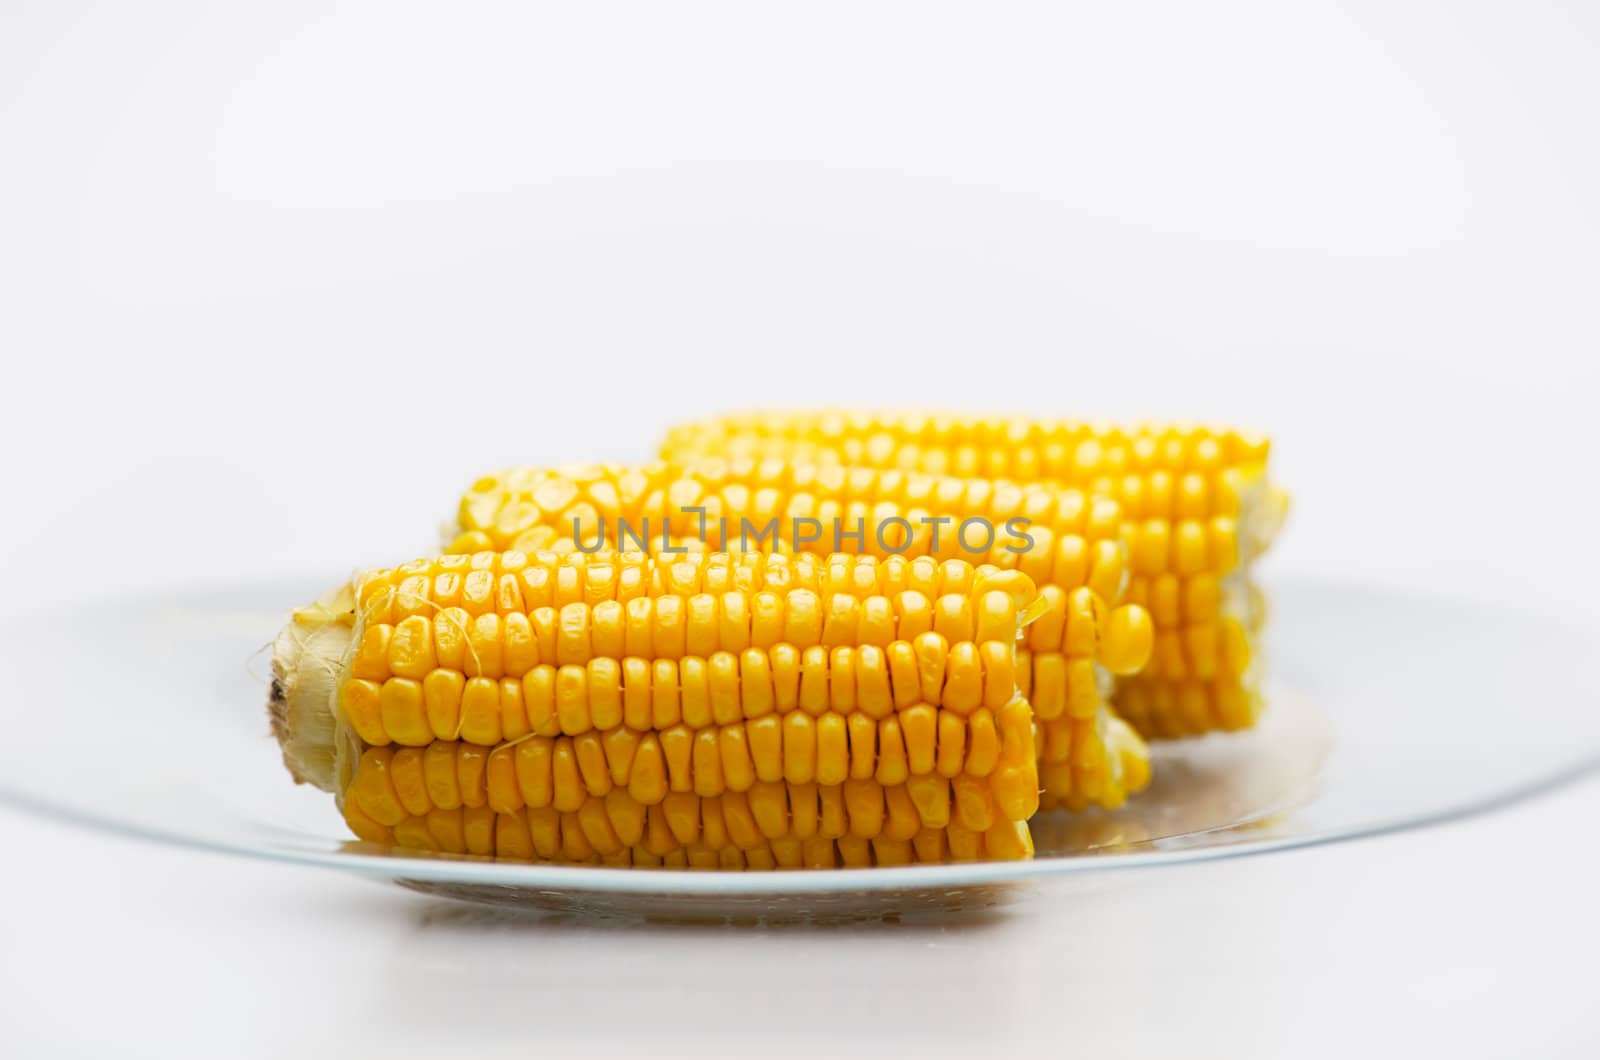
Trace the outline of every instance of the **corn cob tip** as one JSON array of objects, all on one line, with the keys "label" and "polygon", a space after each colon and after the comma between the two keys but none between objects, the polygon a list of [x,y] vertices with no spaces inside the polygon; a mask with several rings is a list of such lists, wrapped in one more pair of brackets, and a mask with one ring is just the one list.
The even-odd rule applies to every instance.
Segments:
[{"label": "corn cob tip", "polygon": [[348,585],[326,595],[313,606],[295,611],[274,642],[271,681],[267,707],[272,733],[280,744],[285,765],[297,783],[309,783],[327,792],[337,791],[335,695],[343,659],[351,643],[354,619],[354,592]]}]

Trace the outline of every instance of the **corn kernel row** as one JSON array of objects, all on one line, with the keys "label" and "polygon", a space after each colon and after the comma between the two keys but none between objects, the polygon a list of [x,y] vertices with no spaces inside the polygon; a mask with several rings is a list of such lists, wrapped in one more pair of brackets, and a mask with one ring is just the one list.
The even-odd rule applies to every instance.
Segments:
[{"label": "corn kernel row", "polygon": [[[703,551],[675,554],[622,551],[609,547],[584,553],[516,550],[454,553],[372,573],[362,579],[360,604],[365,622],[392,622],[411,615],[457,606],[473,616],[493,611],[559,608],[572,603],[628,602],[633,598],[804,589],[823,595],[894,595],[909,589],[931,598],[949,594],[970,594],[980,573],[1005,585],[1005,577],[959,557],[942,561],[929,557],[757,552],[732,553]],[[1079,575],[1087,585],[1087,566]]]},{"label": "corn kernel row", "polygon": [[[346,820],[353,833],[365,840],[411,851],[613,867],[745,870],[862,868],[956,861],[1027,859],[1034,853],[1031,836],[1025,823],[1000,821],[980,833],[953,821],[943,828],[922,828],[907,838],[895,838],[887,829],[869,839],[851,833],[838,809],[843,798],[819,790],[812,831],[769,838],[762,834],[747,800],[733,792],[719,799],[695,800],[695,808],[669,817],[663,806],[649,807],[638,832],[620,830],[600,800],[590,800],[580,811],[533,810],[499,813],[485,806],[430,811],[423,816],[408,816],[390,828],[367,817],[353,801],[346,803]],[[791,794],[791,806],[800,805]]]},{"label": "corn kernel row", "polygon": [[[898,641],[881,650],[871,646],[808,649],[802,653],[780,643],[770,653],[757,649],[677,660],[593,658],[586,666],[536,666],[519,678],[466,677],[458,670],[436,668],[421,679],[394,676],[381,681],[352,677],[340,688],[340,706],[357,734],[370,745],[422,746],[436,739],[462,739],[485,746],[529,736],[575,735],[624,727],[636,732],[683,725],[692,730],[770,715],[836,713],[873,719],[937,707],[958,716],[1002,705],[1016,690],[1015,658],[995,642],[950,644],[931,631],[912,642]],[[1066,667],[1093,669],[1089,661],[1062,662],[1044,686],[1053,716],[1069,699]]]},{"label": "corn kernel row", "polygon": [[[1123,502],[1130,518],[1185,517],[1188,513],[1235,514],[1238,493],[1213,487],[1203,493],[1188,476],[1194,475],[1206,486],[1230,484],[1236,471],[1247,479],[1265,466],[1271,446],[1266,438],[1222,427],[1151,423],[1125,426],[1033,417],[980,417],[910,413],[764,412],[731,415],[673,428],[660,449],[664,460],[680,461],[716,455],[732,458],[790,460],[799,463],[878,467],[962,477],[1032,482],[1061,482],[1088,487]],[[1120,497],[1116,485],[1131,477],[1141,484]]]},{"label": "corn kernel row", "polygon": [[[847,813],[848,833],[869,839],[886,832],[893,838],[908,838],[921,828],[945,828],[952,820],[971,830],[985,831],[997,822],[1025,820],[1037,808],[1037,788],[1031,758],[1000,768],[988,777],[917,774],[887,784],[870,777],[834,781],[754,781],[737,789],[664,791],[660,787],[646,798],[635,785],[588,788],[575,775],[552,792],[549,780],[531,781],[522,761],[513,762],[509,756],[470,764],[459,758],[455,763],[462,774],[450,787],[428,772],[421,755],[370,748],[363,754],[345,797],[364,817],[393,828],[409,816],[424,816],[432,811],[484,807],[505,815],[524,810],[567,812],[605,811],[614,827],[625,836],[641,831],[648,811],[659,806],[670,822],[728,795],[742,796],[767,839],[793,834],[805,838],[814,832],[819,798],[826,818],[830,805]],[[436,758],[449,761],[450,744]]]},{"label": "corn kernel row", "polygon": [[[897,785],[914,776],[996,778],[997,794],[1007,805],[1022,806],[1032,794],[1012,792],[1021,767],[1029,767],[1037,755],[1029,707],[1019,696],[996,712],[983,708],[966,717],[924,706],[876,722],[863,714],[826,713],[817,718],[801,712],[694,730],[682,725],[642,734],[625,728],[570,737],[529,737],[491,747],[460,741],[436,740],[423,747],[368,746],[359,763],[372,776],[391,775],[401,791],[425,792],[438,807],[489,802],[500,808],[528,805],[573,809],[585,794],[602,796],[620,787],[644,804],[658,802],[669,793],[695,793],[707,796],[773,782],[838,784],[850,780],[873,780],[882,785]],[[1071,739],[1070,726],[1095,726],[1095,719],[1063,719],[1061,745]],[[1093,766],[1082,752],[1074,759]]]},{"label": "corn kernel row", "polygon": [[[392,677],[419,679],[441,667],[472,677],[519,677],[541,666],[585,665],[597,659],[676,660],[788,649],[788,654],[856,645],[884,649],[935,635],[948,644],[995,639],[992,634],[1017,620],[1016,608],[1004,588],[947,593],[931,599],[916,589],[866,596],[804,588],[654,596],[530,607],[516,591],[518,575],[505,573],[497,610],[475,614],[457,606],[436,606],[424,584],[387,600],[372,595],[353,664],[353,676],[380,683]],[[1086,586],[1067,593],[1050,584],[1039,595],[1046,604],[1024,635],[1028,648],[1103,661],[1113,668],[1127,665],[1124,655],[1148,650],[1138,643],[1143,614],[1125,609],[1110,612]],[[1191,629],[1214,625],[1200,620]]]},{"label": "corn kernel row", "polygon": [[[714,528],[721,549],[721,519],[730,521],[729,548],[743,519],[757,529],[776,519],[782,532],[795,519],[816,519],[830,530],[835,518],[852,530],[860,521],[869,525],[858,550],[870,553],[879,544],[876,525],[895,517],[911,523],[911,539],[899,552],[910,555],[941,554],[933,544],[935,525],[923,523],[924,517],[945,517],[951,528],[939,540],[954,547],[941,558],[963,558],[956,523],[969,519],[986,520],[997,528],[1016,516],[1065,536],[1080,536],[1092,541],[1114,538],[1123,515],[1109,499],[1074,490],[902,472],[894,469],[821,467],[778,460],[721,459],[714,457],[676,464],[509,469],[479,478],[461,499],[457,514],[460,535],[448,551],[571,549],[576,536],[587,544],[607,520],[607,537],[617,534],[624,520],[637,533],[649,517],[655,532],[647,536],[703,537]],[[535,530],[537,538],[520,540]]]},{"label": "corn kernel row", "polygon": [[[992,639],[993,631],[1015,624],[1018,612],[1005,592],[993,589],[978,597],[952,593],[932,600],[913,589],[889,596],[820,595],[807,588],[776,592],[706,594],[636,598],[627,602],[577,603],[523,611],[515,601],[507,611],[471,616],[450,607],[435,615],[411,614],[394,624],[382,622],[365,625],[354,663],[356,677],[380,681],[392,676],[419,678],[442,666],[471,676],[518,677],[539,666],[585,665],[597,659],[639,658],[650,660],[736,656],[748,651],[766,654],[783,645],[793,653],[853,646],[885,649],[934,635],[947,644]],[[1070,609],[1064,605],[1056,612],[1064,620],[1050,627],[1080,646],[1073,654],[1092,655],[1097,648],[1099,616],[1087,594]],[[1040,637],[1041,648],[1059,646]],[[1080,628],[1062,628],[1075,621]]]},{"label": "corn kernel row", "polygon": [[[521,611],[489,612],[462,621],[444,611],[431,620],[422,613],[427,586],[387,595],[366,580],[357,595],[360,601],[395,600],[368,609],[373,613],[414,609],[395,625],[380,621],[362,628],[339,699],[344,713],[365,743],[421,745],[433,740],[462,738],[487,745],[532,734],[576,733],[625,725],[638,731],[686,723],[694,728],[777,712],[861,711],[874,718],[927,703],[967,714],[981,705],[999,709],[1013,696],[1019,575],[988,571],[966,582],[968,594],[947,593],[931,603],[916,590],[862,600],[840,592],[822,598],[811,590],[631,599],[625,611],[614,601]],[[1098,613],[1088,606],[1068,617],[1063,635],[1094,649],[1096,632],[1073,624],[1095,621]],[[752,644],[741,651],[682,656],[683,649]],[[502,596],[501,606],[516,608],[522,602]],[[913,639],[889,640],[899,632]]]},{"label": "corn kernel row", "polygon": [[1126,683],[1118,692],[1118,710],[1141,732],[1156,738],[1171,738],[1218,729],[1234,730],[1251,727],[1258,717],[1262,704],[1253,683],[1238,675],[1228,675],[1208,680],[1192,678],[1170,679],[1140,675],[1138,679]]}]

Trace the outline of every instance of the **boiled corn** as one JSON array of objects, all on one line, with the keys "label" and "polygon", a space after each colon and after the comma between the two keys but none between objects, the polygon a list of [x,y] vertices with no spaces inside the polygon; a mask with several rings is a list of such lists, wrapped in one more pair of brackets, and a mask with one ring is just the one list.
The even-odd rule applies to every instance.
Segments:
[{"label": "boiled corn", "polygon": [[690,461],[711,456],[759,461],[780,460],[823,467],[863,466],[1018,483],[1078,487],[1116,500],[1122,512],[1131,576],[1125,600],[1146,607],[1156,624],[1154,656],[1146,671],[1120,682],[1113,699],[1119,711],[1148,736],[1172,736],[1253,725],[1259,705],[1252,654],[1261,617],[1249,581],[1249,564],[1270,545],[1286,513],[1287,497],[1267,479],[1268,439],[1229,429],[1151,423],[1127,427],[1048,419],[858,412],[776,412],[728,416],[672,429],[661,450],[665,460]]},{"label": "boiled corn", "polygon": [[[907,557],[956,558],[978,544],[977,558],[1001,568],[1015,568],[1039,583],[1043,611],[1018,659],[1019,683],[1037,697],[1034,707],[1050,757],[1042,766],[1048,801],[1077,808],[1092,804],[1115,808],[1147,782],[1149,753],[1135,733],[1111,726],[1100,669],[1126,675],[1143,666],[1152,649],[1155,628],[1143,608],[1118,605],[1128,581],[1123,521],[1116,502],[1080,491],[1036,485],[1020,486],[886,469],[810,465],[736,457],[636,467],[517,468],[483,476],[462,496],[448,549],[454,554],[485,548],[546,548],[566,551],[638,543],[658,550],[736,545],[792,550],[850,544],[858,554],[903,560]],[[807,542],[796,529],[806,519],[826,533],[836,527],[856,532]],[[890,541],[876,531],[890,523],[906,531]],[[986,531],[981,538],[961,537],[961,527],[975,525]],[[1020,516],[1022,531],[997,531]],[[829,563],[845,578],[850,567]]]},{"label": "boiled corn", "polygon": [[1016,645],[1024,623],[1040,611],[1036,588],[1024,573],[954,560],[702,552],[668,557],[600,550],[592,554],[515,551],[452,555],[369,574],[295,615],[275,644],[271,716],[292,774],[336,794],[352,831],[363,839],[418,850],[610,864],[746,867],[847,866],[1031,855],[1026,820],[1039,806],[1039,783],[1032,711],[1017,689]]}]

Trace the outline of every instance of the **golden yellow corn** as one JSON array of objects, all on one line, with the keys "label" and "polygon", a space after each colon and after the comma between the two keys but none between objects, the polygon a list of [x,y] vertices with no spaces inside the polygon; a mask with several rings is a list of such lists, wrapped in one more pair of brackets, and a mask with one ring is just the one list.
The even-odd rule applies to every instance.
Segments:
[{"label": "golden yellow corn", "polygon": [[372,573],[294,617],[275,645],[271,715],[293,775],[336,793],[351,831],[366,840],[418,850],[605,864],[741,868],[857,866],[1032,855],[1026,821],[1039,806],[1039,779],[1032,710],[1018,690],[1016,646],[1025,622],[1040,611],[1035,585],[1024,573],[952,559],[700,552],[657,556],[603,549],[592,554],[508,551],[450,555]]},{"label": "golden yellow corn", "polygon": [[1126,427],[1051,419],[827,411],[742,414],[679,427],[669,433],[661,453],[666,460],[690,461],[710,456],[749,460],[781,460],[821,467],[861,466],[986,479],[997,482],[1074,487],[1117,500],[1123,515],[1131,578],[1125,600],[1148,609],[1156,626],[1154,656],[1145,671],[1119,683],[1114,698],[1118,711],[1147,736],[1176,736],[1253,724],[1258,707],[1252,663],[1253,635],[1261,621],[1248,580],[1250,563],[1269,546],[1286,512],[1287,497],[1267,479],[1268,439],[1229,429],[1151,423]]},{"label": "golden yellow corn", "polygon": [[[934,570],[933,559],[966,558],[1025,573],[1039,585],[1042,615],[1031,628],[1018,665],[1020,685],[1032,696],[1048,758],[1041,765],[1048,801],[1072,807],[1119,805],[1148,779],[1148,752],[1134,732],[1111,724],[1099,668],[1124,675],[1143,667],[1154,644],[1154,627],[1143,608],[1118,605],[1128,582],[1124,521],[1116,502],[1075,490],[879,469],[811,465],[739,457],[627,468],[512,469],[481,477],[460,501],[451,553],[488,548],[547,548],[569,552],[590,547],[733,548],[830,553],[838,550],[887,560],[920,557],[929,565],[896,568]],[[898,620],[912,630],[939,623],[940,615],[915,613]]]}]

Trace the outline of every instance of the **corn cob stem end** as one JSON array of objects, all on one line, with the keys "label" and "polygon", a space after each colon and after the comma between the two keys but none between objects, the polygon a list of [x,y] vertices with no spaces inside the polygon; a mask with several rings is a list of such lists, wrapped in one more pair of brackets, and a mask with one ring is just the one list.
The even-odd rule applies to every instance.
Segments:
[{"label": "corn cob stem end", "polygon": [[330,793],[337,790],[335,697],[345,658],[351,648],[355,619],[353,591],[348,585],[329,594],[310,607],[297,610],[275,640],[272,663],[272,677],[267,707],[272,733],[280,744],[285,765],[297,783],[309,783]]}]

